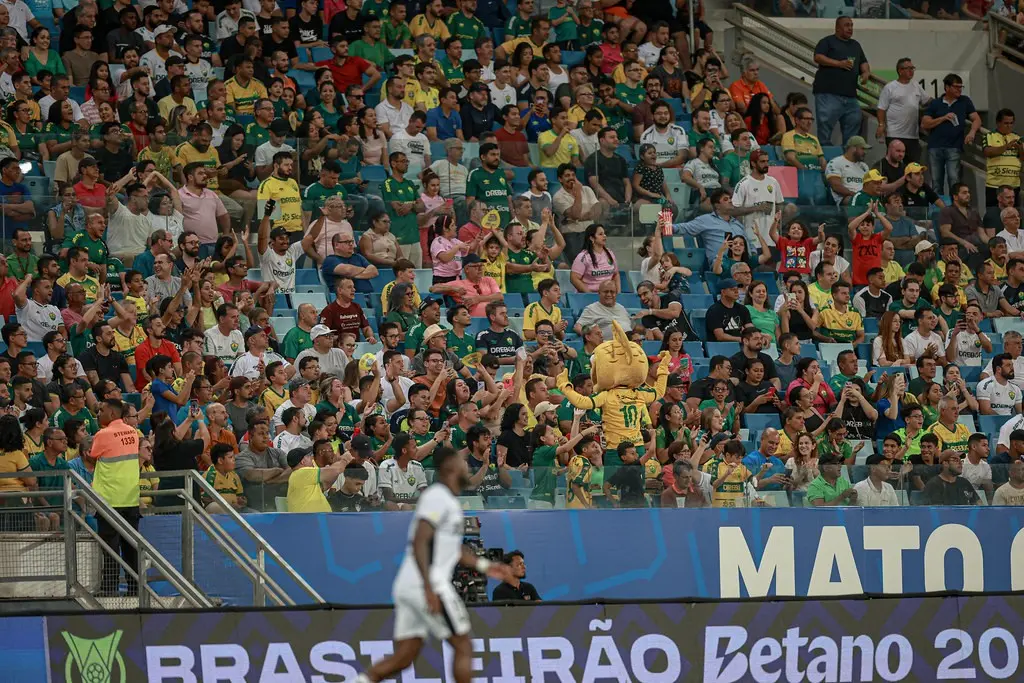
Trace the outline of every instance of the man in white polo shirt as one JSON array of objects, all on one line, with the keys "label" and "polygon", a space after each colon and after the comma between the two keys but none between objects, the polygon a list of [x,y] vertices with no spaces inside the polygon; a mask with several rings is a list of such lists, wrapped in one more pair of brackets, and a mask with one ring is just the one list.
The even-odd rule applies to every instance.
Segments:
[{"label": "man in white polo shirt", "polygon": [[245,341],[239,327],[240,314],[237,307],[230,303],[225,303],[216,309],[217,325],[205,331],[204,353],[208,355],[214,355],[229,364],[242,354],[245,345]]},{"label": "man in white polo shirt", "polygon": [[280,355],[268,349],[269,343],[267,335],[262,328],[253,325],[244,334],[244,342],[248,350],[236,360],[230,369],[229,374],[233,377],[245,377],[251,380],[264,379],[265,368],[275,361],[282,363],[289,379],[296,374],[296,368]]},{"label": "man in white polo shirt", "polygon": [[[17,319],[25,333],[29,342],[41,342],[43,338],[48,332],[57,331],[66,339],[68,335],[61,314],[58,308],[50,303],[54,284],[50,280],[43,278],[35,281],[33,286],[34,275],[28,274],[24,280],[19,284],[12,294],[16,308]],[[28,298],[28,286],[32,286],[32,297]]]},{"label": "man in white polo shirt", "polygon": [[374,109],[378,121],[378,125],[390,139],[393,133],[399,130],[405,130],[413,113],[412,107],[405,100],[406,81],[404,77],[397,75],[389,78],[386,84],[386,96]]}]

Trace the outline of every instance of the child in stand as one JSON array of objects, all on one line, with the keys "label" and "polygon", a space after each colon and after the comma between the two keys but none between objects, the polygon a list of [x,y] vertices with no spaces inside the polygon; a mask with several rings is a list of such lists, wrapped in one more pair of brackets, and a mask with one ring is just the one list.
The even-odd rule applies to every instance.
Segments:
[{"label": "child in stand", "polygon": [[689,292],[689,284],[687,279],[692,275],[691,269],[681,266],[680,262],[675,253],[667,252],[662,255],[659,263],[660,267],[660,281],[655,285],[655,289],[661,292],[680,294]]},{"label": "child in stand", "polygon": [[[816,240],[810,237],[805,226],[798,221],[794,221],[788,228],[785,237],[780,236],[777,230],[778,222],[772,225],[769,236],[775,241],[780,254],[780,259],[778,272],[797,272],[808,277],[811,272],[809,261],[810,256],[815,247]],[[823,230],[819,232],[819,241],[825,235]]]},{"label": "child in stand", "polygon": [[[883,242],[889,238],[893,229],[892,225],[886,217],[878,212],[877,202],[871,201],[864,213],[850,221],[848,229],[852,245],[853,260],[852,267],[853,285],[868,285],[867,274],[869,270],[881,267]],[[875,221],[876,217],[882,224],[883,228],[881,232],[875,232]]]},{"label": "child in stand", "polygon": [[[707,462],[702,469],[713,478],[712,487],[712,506],[722,508],[744,507],[744,497],[747,482],[756,474],[751,472],[741,463],[746,451],[740,441],[732,439],[725,443],[723,456],[720,458],[716,456]],[[771,464],[765,463],[765,469],[769,468]]]},{"label": "child in stand", "polygon": [[507,260],[506,246],[501,230],[495,230],[485,239],[480,255],[484,258],[483,271],[483,276],[494,279],[502,293],[506,293],[505,276],[505,267]]},{"label": "child in stand", "polygon": [[135,270],[130,270],[125,273],[126,290],[124,293],[124,300],[135,304],[138,316],[141,319],[148,316],[148,305],[146,300],[147,286],[141,273]]}]

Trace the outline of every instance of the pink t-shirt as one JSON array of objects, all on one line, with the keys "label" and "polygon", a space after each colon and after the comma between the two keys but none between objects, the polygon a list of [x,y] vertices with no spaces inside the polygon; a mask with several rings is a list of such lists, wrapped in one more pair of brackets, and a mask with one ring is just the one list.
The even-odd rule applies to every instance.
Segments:
[{"label": "pink t-shirt", "polygon": [[462,251],[457,251],[454,258],[450,261],[446,263],[442,262],[438,256],[442,252],[448,251],[457,246],[461,247],[464,244],[458,240],[453,240],[443,237],[436,237],[432,243],[430,249],[430,254],[434,275],[441,277],[457,277],[461,274],[462,268]]},{"label": "pink t-shirt", "polygon": [[[464,296],[485,296],[500,292],[500,288],[494,279],[483,275],[478,282],[474,283],[466,279],[460,279],[449,283],[449,286],[457,287],[463,290],[463,295],[453,297],[460,303],[464,302]],[[486,303],[482,302],[470,306],[470,315],[475,318],[486,317]]]},{"label": "pink t-shirt", "polygon": [[590,254],[586,251],[581,251],[574,260],[571,271],[581,277],[588,292],[596,292],[601,283],[614,278],[617,271],[617,267],[614,261],[609,260],[607,251],[602,250],[595,250],[596,264],[592,260]]}]

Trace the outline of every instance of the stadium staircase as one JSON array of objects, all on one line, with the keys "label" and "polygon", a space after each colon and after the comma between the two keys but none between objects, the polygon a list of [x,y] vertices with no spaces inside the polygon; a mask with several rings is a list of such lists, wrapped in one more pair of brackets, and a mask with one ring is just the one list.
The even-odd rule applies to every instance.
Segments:
[{"label": "stadium staircase", "polygon": [[[158,538],[160,551],[107,504],[76,471],[66,470],[47,474],[61,479],[62,487],[0,494],[0,526],[0,599],[5,606],[0,611],[38,610],[130,610],[134,609],[211,608],[224,601],[205,589],[196,565],[197,546],[203,547],[203,562],[217,561],[217,572],[235,574],[238,582],[251,585],[253,606],[295,606],[291,595],[301,595],[303,603],[324,604],[324,600],[198,472],[189,471],[142,474],[160,481],[159,489],[146,494],[166,504],[143,508],[143,514],[177,515],[180,519],[173,538]],[[102,565],[106,558],[114,558],[125,575],[138,585],[137,595],[128,595],[123,580],[117,595],[105,595],[101,590]],[[121,543],[137,549],[138,563],[131,567],[96,533],[99,518],[114,527]],[[36,531],[35,514],[60,517],[58,531]],[[210,514],[203,501],[217,503],[227,514]],[[35,507],[10,507],[17,498],[31,498]],[[283,576],[292,594],[278,583]]]}]

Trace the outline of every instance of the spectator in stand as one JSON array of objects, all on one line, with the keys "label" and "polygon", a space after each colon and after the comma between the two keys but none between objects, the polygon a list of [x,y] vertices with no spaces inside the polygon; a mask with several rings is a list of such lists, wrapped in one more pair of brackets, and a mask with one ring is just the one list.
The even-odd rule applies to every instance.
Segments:
[{"label": "spectator in stand", "polygon": [[566,252],[579,254],[583,248],[585,231],[592,226],[595,220],[601,220],[607,209],[606,205],[598,201],[593,189],[578,180],[574,166],[566,164],[557,169],[560,187],[552,199],[553,208],[556,215],[561,221],[561,231],[567,243]]},{"label": "spectator in stand", "polygon": [[604,339],[614,339],[611,325],[612,321],[616,321],[624,331],[632,329],[632,319],[626,308],[616,301],[618,290],[615,282],[606,279],[598,288],[599,300],[585,307],[574,326],[574,331],[581,336],[585,327],[595,325],[599,328]]},{"label": "spectator in stand", "polygon": [[911,211],[914,218],[924,218],[928,209],[933,205],[941,209],[945,207],[945,203],[933,189],[930,185],[925,184],[924,172],[928,168],[912,162],[906,166],[906,179],[902,192],[903,203],[906,208]]},{"label": "spectator in stand", "polygon": [[1022,145],[1020,136],[1013,132],[1015,113],[1009,109],[1000,109],[996,115],[996,130],[987,133],[983,145],[983,153],[986,158],[986,204],[990,206],[997,203],[997,197],[1002,188],[1007,186],[1013,189],[1015,206],[1019,199],[1020,187],[1021,160],[1024,156],[1024,145]]},{"label": "spectator in stand", "polygon": [[699,237],[704,245],[706,257],[709,263],[715,263],[723,244],[735,237],[743,237],[745,233],[743,224],[734,218],[741,211],[732,204],[732,195],[728,190],[720,189],[712,192],[709,199],[712,209],[711,213],[701,215],[689,222],[673,224],[673,234],[677,236],[690,236]]},{"label": "spectator in stand", "polygon": [[376,338],[369,323],[364,314],[361,306],[354,301],[356,292],[354,281],[346,276],[339,276],[335,279],[337,298],[320,312],[320,321],[338,334],[340,339],[345,333],[357,335],[361,332],[368,343],[375,344]]},{"label": "spectator in stand", "polygon": [[959,244],[959,253],[962,260],[975,267],[988,256],[987,243],[993,236],[982,224],[979,212],[970,206],[971,200],[971,189],[965,184],[957,182],[952,185],[951,190],[953,205],[940,210],[938,220],[940,239],[951,240]]},{"label": "spectator in stand", "polygon": [[719,298],[707,311],[706,322],[707,331],[710,339],[716,341],[740,341],[743,329],[752,324],[750,313],[745,306],[738,303],[739,295],[739,284],[731,278],[723,278],[718,282]]},{"label": "spectator in stand", "polygon": [[[933,477],[925,484],[922,494],[925,504],[947,506],[976,505],[980,504],[979,495],[973,486],[962,476],[963,468],[961,453],[955,450],[942,450],[938,457],[938,464],[941,468],[938,476]],[[943,441],[940,437],[940,448]]]},{"label": "spectator in stand", "polygon": [[885,282],[885,275],[883,269],[879,267],[873,267],[866,272],[867,287],[860,289],[853,298],[853,306],[860,314],[863,319],[869,318],[880,319],[889,308],[892,302],[892,296],[883,289]]},{"label": "spectator in stand", "polygon": [[928,355],[936,359],[937,364],[946,366],[946,357],[944,351],[946,347],[942,335],[935,331],[938,326],[938,319],[933,310],[929,309],[920,309],[915,312],[916,329],[903,338],[904,357],[908,361],[908,365],[924,355]]},{"label": "spectator in stand", "polygon": [[817,137],[810,132],[815,117],[809,108],[803,107],[797,109],[794,115],[794,129],[782,134],[781,144],[786,164],[801,169],[820,167],[823,172],[827,166],[823,150]]},{"label": "spectator in stand", "polygon": [[921,149],[919,129],[920,109],[930,103],[931,99],[914,77],[916,68],[910,58],[905,57],[898,60],[896,65],[897,79],[889,82],[883,87],[879,97],[876,113],[878,121],[876,136],[879,141],[884,141],[889,147],[897,140],[903,144],[906,157],[909,161],[917,162],[921,161]]},{"label": "spectator in stand", "polygon": [[779,110],[768,88],[759,78],[759,71],[760,65],[757,59],[751,54],[745,54],[741,60],[741,71],[740,78],[733,82],[728,89],[737,111],[746,112],[755,95],[763,94],[768,96],[772,114],[779,114]]},{"label": "spectator in stand", "polygon": [[615,256],[607,246],[607,236],[604,226],[597,224],[593,224],[585,230],[583,241],[583,248],[577,255],[573,263],[570,278],[573,284],[579,292],[591,292],[600,291],[600,286],[606,282],[611,282],[615,287],[617,293],[621,290],[620,274]]},{"label": "spectator in stand", "polygon": [[[883,242],[889,238],[893,228],[884,215],[878,213],[877,202],[871,202],[864,213],[853,219],[849,224],[848,229],[853,251],[852,281],[855,286],[866,285],[868,281],[868,270],[881,267],[881,254]],[[876,217],[884,228],[881,233],[875,232],[875,221]]]},{"label": "spectator in stand", "polygon": [[861,480],[851,489],[857,493],[856,502],[859,506],[882,507],[896,507],[900,504],[893,487],[888,481],[891,471],[891,461],[886,459],[883,454],[871,454],[865,462],[868,468],[868,478]]},{"label": "spectator in stand", "polygon": [[977,302],[986,318],[1019,317],[1017,309],[1010,305],[1004,296],[996,279],[993,262],[987,261],[978,266],[976,281],[965,288],[964,293],[968,301]]},{"label": "spectator in stand", "polygon": [[830,186],[833,198],[837,205],[848,205],[856,194],[862,190],[864,177],[870,170],[864,159],[867,150],[871,148],[863,137],[854,134],[847,140],[844,153],[828,162],[825,171],[826,183]]},{"label": "spectator in stand", "polygon": [[951,195],[955,193],[954,186],[960,182],[961,173],[960,164],[964,144],[971,144],[981,127],[982,121],[970,98],[962,94],[964,82],[958,75],[951,73],[943,78],[944,95],[940,98],[933,99],[926,108],[921,123],[921,129],[929,133],[928,144],[929,161],[936,190],[942,194],[948,180]]},{"label": "spectator in stand", "polygon": [[[987,229],[994,232],[999,236],[1004,227],[1002,216],[1003,210],[1016,207],[1017,198],[1016,189],[1007,185],[1002,185],[995,194],[995,201],[986,199],[986,210],[983,217],[983,226]],[[1015,248],[1008,249],[1011,253],[1015,251],[1024,251],[1019,244],[1014,243]],[[1013,235],[1017,236],[1016,225]]]},{"label": "spectator in stand", "polygon": [[872,170],[877,170],[883,177],[883,182],[880,193],[884,195],[892,195],[900,191],[906,182],[906,172],[907,162],[905,158],[906,154],[906,147],[902,140],[894,139],[887,143],[885,155],[872,166]]},{"label": "spectator in stand", "polygon": [[818,66],[813,85],[819,140],[827,144],[831,143],[833,130],[836,124],[840,125],[843,143],[848,145],[852,138],[857,137],[861,126],[861,111],[857,96],[858,79],[862,84],[867,82],[871,74],[870,66],[859,42],[853,39],[853,18],[842,16],[835,19],[835,33],[819,41],[815,48],[814,61]]},{"label": "spectator in stand", "polygon": [[[695,190],[697,194],[691,194],[691,204],[700,203],[702,208],[706,210],[710,209],[709,193],[721,188],[723,180],[714,164],[716,145],[716,140],[712,138],[706,138],[699,141],[696,145],[696,156],[688,161],[681,172],[681,180]],[[662,203],[674,212],[676,207],[668,198],[667,187],[663,187],[661,197]],[[639,183],[642,188],[644,178],[640,178]],[[636,174],[633,182],[638,182]],[[647,187],[652,187],[654,183],[649,183]]]},{"label": "spectator in stand", "polygon": [[850,286],[846,283],[838,282],[832,286],[832,305],[826,308],[820,312],[820,328],[815,336],[817,340],[827,343],[851,343],[855,345],[864,341],[865,333],[862,319],[859,313],[850,306]]}]

